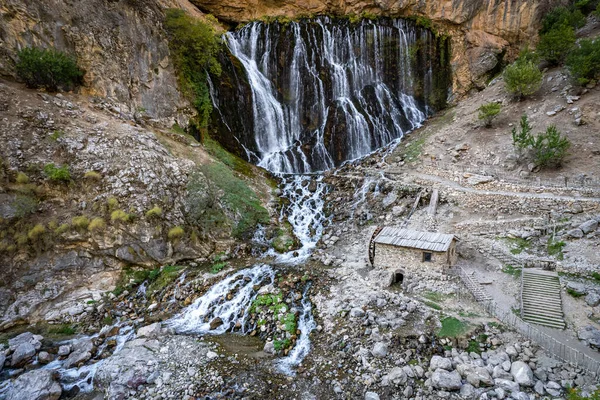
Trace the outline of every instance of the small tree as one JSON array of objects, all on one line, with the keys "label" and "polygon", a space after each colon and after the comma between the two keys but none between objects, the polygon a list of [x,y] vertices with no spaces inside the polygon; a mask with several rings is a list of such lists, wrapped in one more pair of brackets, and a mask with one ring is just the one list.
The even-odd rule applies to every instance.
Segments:
[{"label": "small tree", "polygon": [[537,65],[530,61],[517,61],[506,68],[503,75],[507,90],[518,98],[519,100],[536,92],[541,87],[542,81],[542,73],[537,66]]},{"label": "small tree", "polygon": [[532,146],[534,153],[534,158],[536,165],[543,167],[546,166],[560,166],[570,146],[569,140],[561,135],[560,131],[553,125],[552,125],[547,128],[546,133],[541,133],[537,135]]},{"label": "small tree", "polygon": [[491,127],[493,121],[499,114],[501,110],[501,104],[495,102],[491,102],[481,105],[478,109],[478,119],[483,121],[486,127]]},{"label": "small tree", "polygon": [[537,47],[537,50],[542,58],[554,65],[560,64],[574,46],[576,41],[574,28],[565,24],[554,28],[540,36],[540,41]]},{"label": "small tree", "polygon": [[52,49],[25,48],[18,52],[18,60],[16,66],[16,70],[18,77],[22,79],[28,87],[35,88],[44,88],[50,91],[56,91],[60,88],[65,89],[69,89],[80,84],[84,74],[82,70],[77,66],[76,60],[72,57],[62,52]]},{"label": "small tree", "polygon": [[529,123],[527,115],[522,115],[520,122],[520,128],[521,128],[518,132],[515,126],[512,130],[512,135],[513,145],[520,151],[524,150],[533,144],[534,137],[531,134],[532,129]]},{"label": "small tree", "polygon": [[579,47],[575,48],[568,56],[566,60],[566,64],[573,77],[582,85],[586,84],[591,80],[597,79],[600,75],[600,39],[593,40],[584,39],[579,42]]}]

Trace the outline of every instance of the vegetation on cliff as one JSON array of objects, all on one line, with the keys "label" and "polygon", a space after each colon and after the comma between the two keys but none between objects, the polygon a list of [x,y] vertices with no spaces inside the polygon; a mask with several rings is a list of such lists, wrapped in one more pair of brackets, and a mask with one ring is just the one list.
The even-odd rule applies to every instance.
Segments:
[{"label": "vegetation on cliff", "polygon": [[220,41],[211,25],[191,17],[182,10],[178,9],[169,9],[166,13],[165,26],[169,36],[169,45],[178,76],[180,88],[191,101],[198,113],[196,126],[201,132],[206,129],[212,110],[212,105],[207,81],[209,73],[219,77],[221,68],[217,60],[217,54],[220,48]]},{"label": "vegetation on cliff", "polygon": [[84,74],[77,64],[75,58],[57,50],[51,49],[25,48],[18,52],[18,60],[16,66],[16,71],[19,78],[23,80],[28,87],[33,88],[44,88],[50,91],[56,91],[60,89],[68,90],[80,84]]}]

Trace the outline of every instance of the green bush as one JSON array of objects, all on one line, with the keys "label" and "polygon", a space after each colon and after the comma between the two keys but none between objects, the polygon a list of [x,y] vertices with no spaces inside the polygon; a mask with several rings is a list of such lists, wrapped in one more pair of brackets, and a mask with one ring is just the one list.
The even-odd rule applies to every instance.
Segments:
[{"label": "green bush", "polygon": [[545,33],[540,36],[540,40],[537,47],[538,52],[542,58],[554,65],[558,65],[565,59],[567,55],[573,48],[576,41],[575,32],[572,26],[564,25],[560,25]]},{"label": "green bush", "polygon": [[553,237],[549,237],[547,244],[547,249],[548,255],[555,256],[559,260],[563,260],[564,258],[563,249],[566,244],[564,241],[555,241]]},{"label": "green bush", "polygon": [[501,108],[501,104],[495,102],[491,102],[481,105],[478,109],[478,119],[483,121],[486,127],[491,127],[493,120],[499,115]]},{"label": "green bush", "polygon": [[513,144],[518,149],[522,151],[527,148],[533,144],[533,137],[531,134],[532,129],[529,123],[527,115],[522,115],[520,122],[520,128],[519,132],[514,126],[511,132],[512,136]]},{"label": "green bush", "polygon": [[25,184],[29,183],[29,178],[26,174],[22,172],[18,172],[17,176],[16,177],[16,183],[21,184]]},{"label": "green bush", "polygon": [[38,207],[38,203],[37,199],[27,195],[18,195],[15,199],[10,205],[15,209],[15,216],[18,218],[22,218],[27,216],[36,212]]},{"label": "green bush", "polygon": [[534,154],[534,158],[536,165],[544,167],[545,166],[560,166],[570,146],[569,140],[565,137],[561,136],[561,134],[553,124],[547,128],[545,133],[538,134],[535,139],[532,146]]},{"label": "green bush", "polygon": [[208,73],[219,76],[222,69],[216,58],[221,46],[220,40],[216,35],[211,25],[188,16],[182,9],[169,9],[166,13],[165,26],[169,36],[169,45],[177,72],[180,86],[182,90],[191,100],[198,113],[198,125],[202,129],[207,127],[212,108],[207,81]]},{"label": "green bush", "polygon": [[92,220],[89,224],[88,229],[91,232],[99,232],[104,230],[106,226],[106,225],[105,221],[101,218],[98,217],[93,219]]},{"label": "green bush", "polygon": [[162,214],[162,208],[157,206],[154,206],[153,208],[147,211],[145,215],[147,219],[148,218],[156,218],[161,216]]},{"label": "green bush", "polygon": [[89,219],[85,216],[77,216],[72,219],[72,226],[80,230],[85,230],[88,228],[89,224]]},{"label": "green bush", "polygon": [[29,231],[27,236],[31,241],[35,241],[46,232],[46,230],[43,224],[37,224],[31,229]]},{"label": "green bush", "polygon": [[590,81],[600,78],[600,39],[596,39],[593,41],[588,39],[584,39],[579,42],[579,46],[573,49],[566,59],[566,64],[573,77],[582,85],[586,84]]},{"label": "green bush", "polygon": [[18,60],[16,66],[16,71],[19,78],[23,80],[28,87],[35,88],[44,88],[50,91],[56,91],[60,88],[68,90],[80,84],[82,80],[84,73],[77,65],[76,60],[72,57],[62,52],[52,49],[25,48],[18,52]]},{"label": "green bush", "polygon": [[46,175],[50,180],[58,182],[70,182],[71,178],[68,166],[57,166],[52,163],[48,163],[50,164],[45,165],[43,170]]},{"label": "green bush", "polygon": [[122,210],[119,209],[114,211],[111,214],[111,221],[116,222],[130,222],[132,219],[131,215]]},{"label": "green bush", "polygon": [[558,27],[563,26],[567,26],[576,29],[583,27],[586,21],[585,17],[579,9],[575,8],[557,7],[546,14],[542,22],[542,27],[539,34],[545,34]]},{"label": "green bush", "polygon": [[102,179],[102,175],[100,173],[91,170],[86,172],[85,171],[84,178],[89,180],[92,181],[98,181]]},{"label": "green bush", "polygon": [[184,235],[184,233],[185,233],[183,228],[179,226],[175,226],[177,227],[174,227],[169,230],[167,235],[170,240],[177,240],[181,239]]},{"label": "green bush", "polygon": [[539,69],[536,64],[530,61],[516,61],[516,62],[506,67],[503,75],[508,92],[520,99],[536,92],[541,87],[542,81],[542,73]]}]

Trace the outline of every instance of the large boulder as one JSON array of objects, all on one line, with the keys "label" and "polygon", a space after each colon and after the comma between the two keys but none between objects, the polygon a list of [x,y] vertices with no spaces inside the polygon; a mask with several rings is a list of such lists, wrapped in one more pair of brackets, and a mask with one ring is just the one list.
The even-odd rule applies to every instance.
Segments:
[{"label": "large boulder", "polygon": [[430,363],[430,368],[433,372],[434,371],[438,369],[443,369],[449,371],[453,370],[452,369],[452,363],[450,359],[446,358],[436,355],[435,355],[431,358]]},{"label": "large boulder", "polygon": [[138,329],[137,333],[137,337],[157,338],[157,337],[161,335],[162,331],[160,323],[153,323],[153,324],[142,327]]},{"label": "large boulder", "polygon": [[388,380],[393,383],[396,384],[404,385],[407,381],[407,375],[406,373],[402,368],[398,367],[393,367],[388,373]]},{"label": "large boulder", "polygon": [[375,344],[373,348],[372,353],[375,357],[385,357],[388,353],[388,345],[384,342],[379,342]]},{"label": "large boulder", "polygon": [[589,306],[594,307],[598,306],[600,303],[600,294],[593,292],[591,292],[587,294],[585,298],[585,301]]},{"label": "large boulder", "polygon": [[438,389],[449,390],[460,390],[462,385],[461,377],[459,373],[456,371],[449,372],[443,369],[438,369],[433,372],[431,379],[432,386]]},{"label": "large boulder", "polygon": [[580,239],[581,238],[585,235],[584,234],[582,230],[578,228],[576,228],[566,232],[566,236],[570,238]]},{"label": "large boulder", "polygon": [[92,353],[94,349],[94,346],[91,338],[86,337],[78,340],[72,345],[72,351],[65,361],[63,367],[67,369],[77,366],[81,365],[87,361],[92,357]]},{"label": "large boulder", "polygon": [[14,351],[12,355],[11,364],[12,367],[21,367],[29,361],[35,356],[36,352],[35,348],[30,342],[25,342],[18,345]]},{"label": "large boulder", "polygon": [[594,219],[590,219],[579,226],[579,229],[585,234],[595,231],[598,227],[598,221]]},{"label": "large boulder", "polygon": [[26,373],[18,377],[13,383],[6,395],[6,400],[58,400],[62,393],[61,385],[55,380],[53,371],[38,369]]},{"label": "large boulder", "polygon": [[518,392],[519,390],[519,384],[513,381],[505,379],[495,379],[494,384],[498,387],[506,391],[513,392]]},{"label": "large boulder", "polygon": [[516,361],[512,363],[510,371],[513,377],[515,382],[522,386],[532,387],[535,383],[534,381],[533,372],[529,366],[529,365],[522,361]]},{"label": "large boulder", "polygon": [[578,331],[578,338],[581,340],[586,342],[590,347],[600,349],[600,330],[591,325],[588,325]]}]

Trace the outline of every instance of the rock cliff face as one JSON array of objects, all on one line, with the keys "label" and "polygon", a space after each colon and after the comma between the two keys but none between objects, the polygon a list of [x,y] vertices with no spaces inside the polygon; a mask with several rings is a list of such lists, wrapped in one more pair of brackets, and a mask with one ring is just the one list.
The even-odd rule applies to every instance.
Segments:
[{"label": "rock cliff face", "polygon": [[166,7],[182,7],[198,13],[186,0],[153,0],[149,1],[129,0],[114,1],[102,0],[91,0],[79,1],[75,4],[62,0],[7,0],[0,3],[0,12],[3,17],[0,21],[0,75],[13,76],[17,49],[29,46],[47,47],[52,46],[75,55],[79,64],[85,71],[85,89],[88,94],[101,97],[109,97],[129,108],[129,112],[143,109],[152,118],[182,118],[186,113],[186,103],[179,94],[175,75],[169,57],[168,42],[162,29],[163,13],[162,9]]},{"label": "rock cliff face", "polygon": [[424,17],[430,20],[435,28],[450,35],[452,39],[452,63],[454,74],[453,90],[455,94],[461,94],[473,87],[482,87],[488,77],[495,72],[504,56],[513,57],[521,45],[536,40],[539,22],[544,12],[557,5],[561,0],[520,0],[506,1],[494,0],[490,1],[482,0],[381,0],[370,2],[359,0],[250,0],[246,1],[234,0],[190,0],[202,11],[211,13],[221,20],[233,22],[243,22],[268,16],[279,16],[296,17],[321,14],[334,14],[341,15],[366,13],[398,17]]}]

